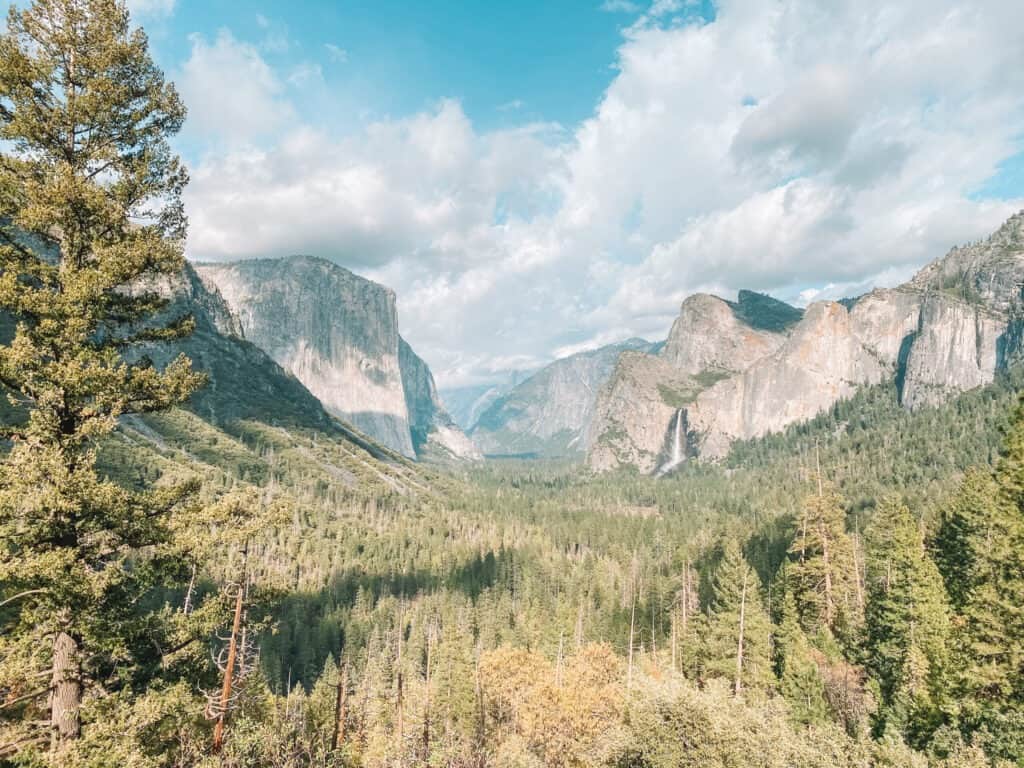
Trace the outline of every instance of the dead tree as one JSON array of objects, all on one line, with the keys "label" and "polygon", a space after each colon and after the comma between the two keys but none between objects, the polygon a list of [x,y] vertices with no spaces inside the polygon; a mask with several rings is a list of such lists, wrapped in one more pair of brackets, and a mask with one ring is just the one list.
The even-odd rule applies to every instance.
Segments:
[{"label": "dead tree", "polygon": [[237,701],[239,693],[235,686],[236,681],[241,682],[255,668],[257,661],[252,639],[246,630],[245,613],[244,607],[247,594],[247,564],[249,548],[246,541],[242,554],[241,579],[234,585],[235,601],[231,633],[227,640],[228,646],[213,661],[222,673],[222,684],[219,694],[207,693],[207,717],[216,721],[214,729],[212,748],[213,754],[218,754],[222,749],[227,716]]},{"label": "dead tree", "polygon": [[335,710],[335,721],[330,750],[335,751],[344,743],[347,713],[348,681],[348,669],[347,660],[343,660],[339,672]]}]

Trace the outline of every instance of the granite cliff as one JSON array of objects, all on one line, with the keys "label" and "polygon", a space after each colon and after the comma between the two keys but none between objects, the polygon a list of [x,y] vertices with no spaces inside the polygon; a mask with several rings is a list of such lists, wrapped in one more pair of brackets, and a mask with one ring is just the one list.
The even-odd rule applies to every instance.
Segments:
[{"label": "granite cliff", "polygon": [[202,280],[220,293],[237,319],[244,337],[263,350],[307,387],[331,414],[347,422],[385,446],[410,458],[418,456],[417,449],[432,445],[461,458],[475,458],[475,450],[441,406],[428,368],[407,346],[399,336],[395,293],[328,261],[305,256],[280,259],[262,259],[223,264],[200,264],[195,267]]},{"label": "granite cliff", "polygon": [[991,382],[998,372],[1020,357],[1022,346],[1021,290],[1024,283],[1024,211],[1008,220],[994,235],[976,244],[956,248],[921,270],[911,281],[895,289],[880,289],[852,300],[813,303],[804,312],[766,297],[742,290],[736,303],[703,294],[686,299],[660,355],[623,354],[599,396],[588,440],[588,464],[599,471],[630,465],[644,472],[666,471],[689,456],[721,457],[735,440],[758,437],[812,417],[862,387],[893,379],[905,408],[912,409],[939,404],[955,394]]}]

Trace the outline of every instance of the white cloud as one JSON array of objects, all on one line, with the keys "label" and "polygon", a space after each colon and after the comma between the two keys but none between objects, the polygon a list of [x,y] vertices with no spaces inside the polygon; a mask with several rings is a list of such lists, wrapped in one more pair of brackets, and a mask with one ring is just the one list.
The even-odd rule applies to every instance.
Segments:
[{"label": "white cloud", "polygon": [[602,11],[610,13],[637,13],[642,10],[642,6],[638,3],[631,0],[604,0],[599,7]]},{"label": "white cloud", "polygon": [[222,29],[211,43],[201,35],[193,35],[191,54],[176,77],[177,84],[189,109],[189,118],[186,128],[192,134],[206,138],[226,139],[236,142],[253,140],[271,135],[284,126],[295,122],[294,110],[286,96],[284,86],[276,73],[264,60],[255,46],[235,39],[229,31]]},{"label": "white cloud", "polygon": [[[721,0],[713,23],[671,23],[654,15],[688,11],[686,4],[658,2],[626,34],[617,56],[617,72],[591,118],[570,130],[547,124],[481,134],[454,100],[409,117],[373,121],[357,134],[340,138],[297,125],[263,148],[244,146],[205,158],[195,169],[188,199],[194,256],[222,258],[309,252],[331,257],[397,289],[403,330],[447,386],[509,367],[525,367],[562,352],[634,336],[663,337],[683,297],[694,290],[753,288],[800,300],[899,282],[953,244],[986,235],[1024,201],[976,201],[968,196],[1012,152],[1024,118],[1024,48],[1018,44],[1024,8],[1017,0],[911,0],[897,5],[881,0]],[[222,34],[213,45],[197,39],[191,63],[196,72],[241,65],[250,73],[233,93],[224,78],[184,91],[194,115],[221,130],[244,115],[247,138],[283,129],[281,114],[294,118],[275,75],[254,50]]]},{"label": "white cloud", "polygon": [[330,60],[335,63],[346,63],[349,59],[349,55],[347,50],[333,43],[326,43],[324,46],[328,54]]},{"label": "white cloud", "polygon": [[173,13],[175,6],[175,0],[128,0],[127,5],[130,13],[135,20],[141,17],[164,17],[169,16]]}]

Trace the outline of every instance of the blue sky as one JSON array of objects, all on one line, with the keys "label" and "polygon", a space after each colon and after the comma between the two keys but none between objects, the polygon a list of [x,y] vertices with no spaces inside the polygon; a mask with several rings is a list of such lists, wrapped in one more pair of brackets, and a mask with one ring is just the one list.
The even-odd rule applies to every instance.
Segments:
[{"label": "blue sky", "polygon": [[[463,0],[438,0],[428,3],[403,0],[316,0],[309,2],[246,2],[242,0],[177,0],[172,6],[153,0],[137,14],[149,31],[156,56],[164,66],[174,70],[190,56],[194,34],[213,38],[222,30],[230,30],[238,39],[256,41],[270,64],[293,69],[313,63],[321,68],[325,91],[337,97],[337,105],[322,100],[323,93],[299,99],[306,118],[315,122],[339,121],[351,125],[352,116],[409,114],[428,107],[444,98],[456,97],[478,128],[486,130],[527,120],[553,121],[570,127],[591,115],[599,98],[614,76],[614,52],[622,40],[622,30],[639,16],[644,5],[626,0],[611,0],[602,6],[599,0],[499,0],[474,3]],[[683,17],[714,18],[710,1],[688,8]],[[347,118],[338,107],[343,103],[351,110]],[[171,13],[148,10],[169,7]]]},{"label": "blue sky", "polygon": [[557,2],[242,2],[238,0],[129,0],[137,19],[149,31],[155,57],[183,92],[191,117],[177,144],[191,167],[189,257],[216,260],[308,253],[328,258],[397,290],[402,331],[446,386],[475,383],[565,354],[634,336],[663,339],[685,295],[702,290],[730,296],[744,286],[802,303],[899,283],[952,245],[984,236],[1024,204],[1024,45],[1024,4],[1017,0],[829,0],[561,0]]}]

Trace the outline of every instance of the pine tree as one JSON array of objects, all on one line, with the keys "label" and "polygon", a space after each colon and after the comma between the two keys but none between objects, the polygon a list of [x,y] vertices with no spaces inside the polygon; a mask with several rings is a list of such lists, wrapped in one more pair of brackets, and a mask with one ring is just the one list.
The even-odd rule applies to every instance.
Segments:
[{"label": "pine tree", "polygon": [[955,656],[956,691],[965,730],[983,728],[993,740],[990,751],[1005,758],[1024,760],[1024,740],[1010,734],[1024,732],[1024,549],[1024,405],[1019,405],[1004,440],[1004,448],[993,477],[979,470],[968,474],[957,497],[944,515],[939,536],[943,574],[958,610]]},{"label": "pine tree", "polygon": [[791,561],[790,572],[791,584],[804,629],[811,635],[826,631],[839,636],[848,635],[860,622],[860,601],[858,597],[858,574],[855,567],[854,544],[846,529],[841,496],[819,480],[817,492],[807,497],[801,510],[789,551]]},{"label": "pine tree", "polygon": [[823,681],[813,655],[813,651],[800,624],[795,600],[791,592],[787,590],[783,602],[781,623],[776,631],[774,648],[780,691],[789,704],[792,718],[795,722],[803,724],[823,723],[827,720],[829,713]]},{"label": "pine tree", "polygon": [[[96,442],[113,431],[121,415],[159,410],[183,400],[202,383],[183,357],[160,371],[132,350],[143,344],[178,338],[192,330],[190,317],[153,319],[165,302],[146,286],[181,269],[185,220],[180,194],[188,176],[166,140],[181,127],[186,110],[149,56],[145,34],[131,28],[124,4],[115,0],[37,0],[27,8],[12,8],[0,41],[0,131],[5,147],[0,165],[0,310],[17,323],[12,339],[0,349],[0,381],[27,418],[4,429],[13,446],[0,468],[0,588],[9,603],[0,645],[3,689],[33,690],[40,665],[50,666],[47,711],[55,751],[79,736],[83,690],[124,677],[141,634],[137,600],[168,574],[163,553],[171,535],[167,516],[184,501],[181,489],[132,493],[97,475]],[[147,558],[131,565],[128,559],[145,548]]]},{"label": "pine tree", "polygon": [[920,744],[939,723],[945,690],[950,622],[948,602],[937,567],[926,551],[922,530],[907,507],[899,499],[890,497],[879,505],[868,533],[868,597],[865,628],[866,665],[879,683],[883,705],[878,717],[880,730],[885,730],[886,719],[896,716],[897,730]]},{"label": "pine tree", "polygon": [[760,580],[744,558],[736,541],[728,538],[724,544],[722,558],[715,572],[713,600],[704,643],[705,669],[709,675],[729,679],[733,692],[738,695],[745,690],[768,690],[774,685],[771,657],[771,624],[762,603]]}]

